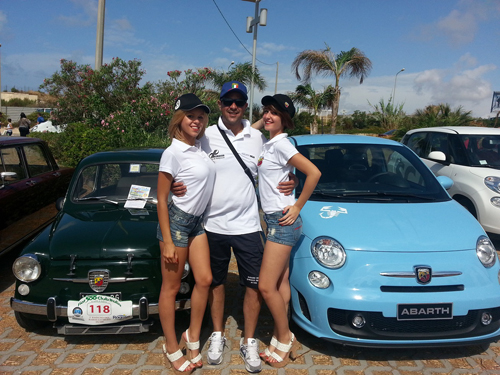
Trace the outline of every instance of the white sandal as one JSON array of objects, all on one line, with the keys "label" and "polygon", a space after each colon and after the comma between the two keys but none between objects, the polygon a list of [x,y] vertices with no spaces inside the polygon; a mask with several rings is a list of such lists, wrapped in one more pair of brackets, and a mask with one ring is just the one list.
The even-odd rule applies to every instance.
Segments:
[{"label": "white sandal", "polygon": [[181,337],[180,347],[185,348],[190,351],[187,353],[188,357],[192,364],[196,366],[196,368],[199,368],[203,366],[203,364],[199,365],[196,365],[200,362],[202,362],[202,356],[200,352],[195,358],[192,358],[192,350],[199,350],[200,346],[200,341],[192,342],[189,341],[188,328],[185,332],[186,338],[182,336]]},{"label": "white sandal", "polygon": [[175,361],[183,357],[183,353],[180,349],[175,352],[171,354],[167,352],[165,344],[163,344],[163,351],[167,358],[170,363],[170,366],[173,371],[180,374],[190,374],[193,370],[194,369],[188,370],[186,372],[186,368],[188,368],[188,367],[193,364],[191,362],[187,360],[177,369],[173,364]]},{"label": "white sandal", "polygon": [[[269,347],[266,347],[263,353],[262,351],[259,355],[261,358],[261,359],[265,360],[269,357],[270,357],[272,353],[269,349]],[[270,346],[274,346],[276,349],[276,345],[278,344],[278,342],[277,338],[273,335],[271,339]]]},{"label": "white sandal", "polygon": [[[278,341],[275,347],[276,349],[286,353],[284,359],[275,352],[272,352],[270,356],[266,359],[266,363],[273,367],[278,368],[284,367],[288,363],[290,359],[294,360],[297,356],[296,351],[298,347],[298,342],[295,338],[294,334],[292,332],[292,336],[290,341],[288,344],[284,344]],[[277,362],[271,362],[267,360],[272,357]]]}]

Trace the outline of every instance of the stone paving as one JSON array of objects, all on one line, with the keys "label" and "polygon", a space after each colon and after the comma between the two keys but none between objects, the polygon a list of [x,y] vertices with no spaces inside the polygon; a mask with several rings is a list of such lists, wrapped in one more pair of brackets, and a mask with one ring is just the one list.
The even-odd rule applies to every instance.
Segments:
[{"label": "stone paving", "polygon": [[[9,305],[9,299],[14,293],[14,280],[10,268],[15,256],[9,255],[0,260],[0,375],[22,375],[95,375],[155,375],[172,373],[165,365],[162,353],[163,336],[158,322],[148,334],[128,336],[60,336],[51,327],[32,333],[27,333],[17,325],[14,314]],[[408,349],[369,349],[340,346],[319,340],[292,324],[292,328],[301,344],[298,358],[282,369],[275,369],[264,364],[262,375],[324,375],[331,374],[354,375],[367,374],[374,375],[461,374],[500,374],[500,341],[492,344],[485,350],[479,346],[452,348]],[[238,285],[238,278],[233,262],[228,280],[226,312],[227,319],[225,335],[229,338],[222,366],[207,365],[195,371],[194,375],[228,375],[247,374],[239,354],[239,340],[243,326],[242,313],[243,290]],[[260,316],[257,337],[267,343],[270,338],[272,318],[267,308],[263,308]],[[188,326],[188,314],[180,313],[177,318],[178,325],[177,336]],[[211,332],[210,323],[203,329],[201,341],[205,344]],[[206,354],[206,346],[201,354]]]}]

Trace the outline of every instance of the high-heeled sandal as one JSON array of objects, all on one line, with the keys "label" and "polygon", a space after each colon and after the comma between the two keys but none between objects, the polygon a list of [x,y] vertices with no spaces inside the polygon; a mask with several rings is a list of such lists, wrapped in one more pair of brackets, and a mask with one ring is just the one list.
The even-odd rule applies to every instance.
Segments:
[{"label": "high-heeled sandal", "polygon": [[[200,346],[200,341],[192,342],[189,341],[188,328],[181,336],[181,340],[179,345],[181,349],[186,348],[187,350],[187,357],[196,368],[199,368],[203,366],[201,353],[200,352],[197,356],[193,358],[192,351],[195,350],[199,350]],[[184,339],[184,335],[185,333],[185,337]]]},{"label": "high-heeled sandal", "polygon": [[173,364],[175,361],[183,357],[183,353],[180,349],[175,352],[171,354],[167,352],[165,344],[163,344],[163,352],[167,359],[170,365],[170,367],[175,373],[187,375],[192,373],[194,369],[189,370],[185,370],[192,364],[191,362],[187,360],[177,369]]},{"label": "high-heeled sandal", "polygon": [[[271,352],[271,355],[264,361],[269,365],[276,368],[281,368],[288,364],[290,359],[295,360],[297,356],[296,352],[298,348],[299,343],[292,332],[292,338],[288,344],[284,344],[278,341],[275,347],[276,349],[286,353],[284,359],[275,352]],[[276,362],[269,361],[272,357]]]},{"label": "high-heeled sandal", "polygon": [[[260,358],[265,361],[268,357],[270,357],[272,353],[269,349],[269,346],[265,348],[264,352],[259,353]],[[277,338],[273,335],[271,339],[270,346],[273,345],[275,348],[278,342]]]}]

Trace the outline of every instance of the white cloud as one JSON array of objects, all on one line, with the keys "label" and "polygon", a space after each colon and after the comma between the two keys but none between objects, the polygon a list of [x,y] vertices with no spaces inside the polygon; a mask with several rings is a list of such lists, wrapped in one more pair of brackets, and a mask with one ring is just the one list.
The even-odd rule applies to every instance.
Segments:
[{"label": "white cloud", "polygon": [[2,11],[0,11],[0,32],[4,31],[6,23],[7,23],[7,18],[6,14]]},{"label": "white cloud", "polygon": [[456,8],[452,10],[445,16],[429,24],[422,25],[417,33],[417,39],[424,40],[431,40],[435,38],[444,37],[452,46],[456,47],[473,42],[475,38],[480,23],[483,22],[500,18],[500,1],[495,0],[491,1],[462,0],[457,3]]}]

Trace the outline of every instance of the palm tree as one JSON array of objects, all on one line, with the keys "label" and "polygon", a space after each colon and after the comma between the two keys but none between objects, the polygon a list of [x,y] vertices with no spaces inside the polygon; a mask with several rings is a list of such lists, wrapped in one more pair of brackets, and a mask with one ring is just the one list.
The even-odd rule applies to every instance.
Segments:
[{"label": "palm tree", "polygon": [[417,109],[413,117],[415,123],[422,127],[449,126],[462,126],[469,125],[472,120],[471,111],[464,111],[463,107],[461,106],[453,110],[448,103],[442,103],[437,105],[430,105],[423,109]]},{"label": "palm tree", "polygon": [[[335,134],[341,91],[339,83],[342,76],[356,77],[360,79],[360,84],[363,83],[364,78],[368,75],[372,67],[372,63],[370,59],[365,56],[363,52],[356,48],[346,51],[342,51],[337,55],[331,51],[330,47],[325,42],[326,48],[322,50],[306,50],[299,53],[292,64],[292,69],[298,79],[305,83],[309,83],[313,75],[320,74],[324,76],[329,76],[333,75],[335,78],[335,84],[333,88],[334,97],[331,103],[332,111],[332,124],[331,133]],[[299,68],[303,66],[304,70],[302,79],[299,72]]]},{"label": "palm tree", "polygon": [[214,70],[211,77],[211,81],[214,87],[214,90],[220,92],[222,85],[226,82],[235,80],[249,86],[251,82],[252,75],[253,73],[254,79],[254,84],[257,89],[262,92],[267,86],[267,84],[265,80],[260,73],[256,66],[255,70],[252,74],[252,67],[250,62],[246,62],[244,63],[238,63],[232,66],[230,70],[226,71],[222,71]]},{"label": "palm tree", "polygon": [[313,114],[313,123],[311,124],[310,133],[313,134],[318,134],[317,113],[324,108],[329,105],[332,99],[332,91],[328,88],[321,92],[316,92],[309,83],[305,85],[297,85],[295,92],[290,95],[291,99],[296,102],[312,110]]}]

